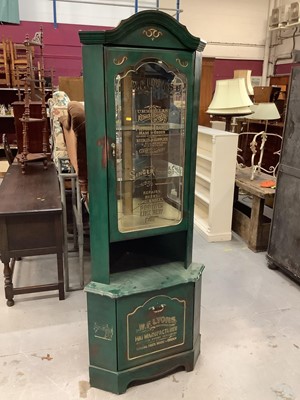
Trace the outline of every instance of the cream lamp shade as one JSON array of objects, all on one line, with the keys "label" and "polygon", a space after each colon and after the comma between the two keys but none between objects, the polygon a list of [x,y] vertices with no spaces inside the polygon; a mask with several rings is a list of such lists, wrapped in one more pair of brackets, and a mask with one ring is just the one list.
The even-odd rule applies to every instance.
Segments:
[{"label": "cream lamp shade", "polygon": [[254,92],[251,81],[251,75],[252,71],[250,70],[235,70],[234,73],[234,78],[244,78],[248,95],[253,95],[254,93]]},{"label": "cream lamp shade", "polygon": [[270,120],[275,120],[280,118],[280,115],[278,111],[277,107],[275,103],[269,102],[271,103],[261,103],[255,104],[251,106],[253,113],[249,115],[246,117],[248,121],[248,126],[247,130],[249,130],[249,120],[265,120],[265,132],[267,131],[267,127],[269,119]]},{"label": "cream lamp shade", "polygon": [[206,112],[212,115],[218,115],[226,117],[226,126],[225,130],[229,131],[231,123],[231,117],[235,116],[239,116],[251,114],[252,112],[249,106],[253,104],[251,100],[248,95],[244,78],[233,78],[235,79],[217,80],[216,83],[216,87],[213,98]]},{"label": "cream lamp shade", "polygon": [[272,102],[268,102],[270,103],[259,103],[252,106],[251,107],[253,110],[253,114],[247,116],[247,119],[264,120],[275,120],[280,118],[280,115],[277,108],[276,104]]},{"label": "cream lamp shade", "polygon": [[235,79],[217,80],[216,83],[216,87],[213,98],[208,108],[207,113],[215,115],[245,115],[253,113],[249,106],[253,104],[251,100],[248,95],[244,78],[233,78]]},{"label": "cream lamp shade", "polygon": [[249,114],[253,112],[250,107],[238,107],[236,108],[231,108],[213,109],[209,108],[207,111],[207,113],[215,115],[230,115],[232,116],[245,115]]}]

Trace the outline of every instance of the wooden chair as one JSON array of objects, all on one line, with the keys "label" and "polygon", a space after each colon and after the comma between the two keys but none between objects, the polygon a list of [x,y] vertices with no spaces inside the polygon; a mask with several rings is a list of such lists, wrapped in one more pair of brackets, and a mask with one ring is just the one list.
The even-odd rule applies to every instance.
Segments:
[{"label": "wooden chair", "polygon": [[0,86],[5,86],[9,87],[11,86],[10,75],[10,65],[9,67],[10,59],[10,54],[9,49],[8,42],[3,39],[5,38],[3,38],[1,43],[0,44]]},{"label": "wooden chair", "polygon": [[[68,252],[72,251],[68,245],[69,229],[68,222],[72,219],[73,224],[72,231],[73,236],[74,250],[78,251],[80,274],[80,290],[84,285],[84,225],[83,221],[84,211],[82,207],[84,203],[88,211],[88,199],[86,150],[85,127],[85,115],[83,105],[79,102],[75,101],[71,101],[66,93],[62,91],[58,91],[54,93],[52,98],[48,100],[51,132],[52,153],[52,157],[57,168],[60,185],[63,210],[64,240],[65,240],[64,253],[65,278],[67,291],[76,289],[69,287],[69,271]],[[70,190],[67,189],[71,189],[71,195],[72,211],[70,220],[68,211],[70,210],[68,199],[70,199]]]},{"label": "wooden chair", "polygon": [[26,45],[22,44],[13,43],[10,39],[9,43],[11,59],[11,82],[13,87],[24,86],[24,79],[27,74],[27,69],[30,64],[32,65],[32,61],[34,54],[33,46],[30,53],[31,60],[29,60],[26,51]]},{"label": "wooden chair", "polygon": [[58,119],[61,123],[67,151],[70,162],[74,170],[73,173],[63,174],[59,172],[59,178],[72,179],[72,195],[74,219],[76,223],[77,239],[79,254],[79,262],[81,273],[81,280],[80,284],[83,288],[84,280],[84,261],[83,257],[84,241],[83,210],[82,205],[85,205],[86,210],[89,211],[88,202],[89,197],[88,192],[87,161],[86,156],[86,142],[85,119],[85,113],[83,103],[76,101],[70,101],[67,106],[67,115]]}]

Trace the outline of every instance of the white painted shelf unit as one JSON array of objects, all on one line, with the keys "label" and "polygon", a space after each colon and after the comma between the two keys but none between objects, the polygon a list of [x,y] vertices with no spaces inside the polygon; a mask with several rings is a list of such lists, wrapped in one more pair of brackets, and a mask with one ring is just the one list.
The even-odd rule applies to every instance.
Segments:
[{"label": "white painted shelf unit", "polygon": [[235,179],[238,138],[238,134],[206,127],[199,125],[198,130],[197,159],[196,172],[195,203],[194,223],[208,242],[231,240],[232,233],[231,231],[234,189]]}]

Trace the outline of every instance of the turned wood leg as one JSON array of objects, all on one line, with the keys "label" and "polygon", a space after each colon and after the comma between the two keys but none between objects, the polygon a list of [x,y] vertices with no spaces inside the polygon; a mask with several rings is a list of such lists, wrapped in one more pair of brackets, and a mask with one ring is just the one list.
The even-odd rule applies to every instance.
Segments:
[{"label": "turned wood leg", "polygon": [[57,255],[57,261],[58,279],[58,284],[59,296],[59,300],[64,300],[65,298],[64,283],[63,264],[63,259],[62,252],[58,252]]},{"label": "turned wood leg", "polygon": [[249,237],[248,244],[249,248],[255,251],[257,250],[257,249],[261,244],[261,227],[263,218],[264,204],[264,199],[260,198],[256,196],[253,196],[252,204],[251,215],[249,230]]},{"label": "turned wood leg", "polygon": [[5,259],[4,261],[3,259],[4,267],[4,282],[5,296],[7,300],[7,306],[9,306],[9,307],[14,305],[13,295],[13,291],[12,274],[13,271],[10,265],[10,259]]},{"label": "turned wood leg", "polygon": [[25,167],[25,163],[23,162],[21,162],[21,168],[22,174],[25,174],[26,172]]}]

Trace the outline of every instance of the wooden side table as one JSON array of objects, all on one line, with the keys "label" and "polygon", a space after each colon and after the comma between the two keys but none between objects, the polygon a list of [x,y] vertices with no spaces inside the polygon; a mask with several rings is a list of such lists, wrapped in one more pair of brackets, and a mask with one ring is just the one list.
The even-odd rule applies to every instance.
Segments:
[{"label": "wooden side table", "polygon": [[[262,173],[256,175],[254,180],[250,180],[251,174],[251,168],[245,168],[243,169],[237,169],[235,183],[235,196],[233,212],[232,230],[242,237],[246,242],[251,250],[258,252],[259,251],[266,251],[268,244],[271,221],[264,213],[265,201],[272,202],[275,194],[275,189],[269,188],[263,188],[259,185],[264,181],[274,179],[269,175]],[[251,208],[244,204],[238,201],[239,190],[243,190],[247,194],[252,195],[252,204]]]},{"label": "wooden side table", "polygon": [[[4,265],[5,293],[8,307],[14,305],[13,295],[53,290],[58,290],[60,300],[65,299],[63,265],[63,239],[62,210],[59,187],[56,170],[54,164],[49,164],[48,170],[43,170],[38,162],[28,164],[27,174],[23,175],[21,169],[17,163],[13,163],[9,168],[0,187],[0,259]],[[57,282],[47,284],[14,288],[12,281],[15,258],[44,254],[57,254],[57,265],[58,277]]]}]

